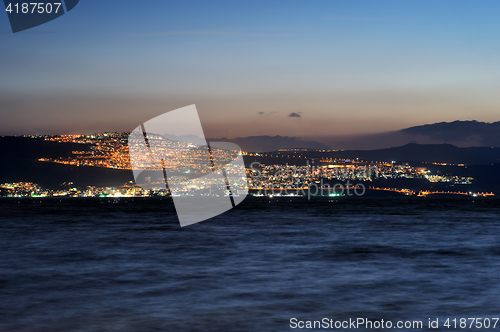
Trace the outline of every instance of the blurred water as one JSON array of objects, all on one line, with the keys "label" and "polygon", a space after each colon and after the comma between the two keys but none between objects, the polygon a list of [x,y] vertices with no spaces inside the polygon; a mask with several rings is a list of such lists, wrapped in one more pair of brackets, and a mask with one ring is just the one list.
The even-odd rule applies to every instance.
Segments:
[{"label": "blurred water", "polygon": [[295,317],[300,320],[319,320],[326,317],[338,320],[361,317],[373,320],[423,320],[425,325],[430,317],[500,317],[500,217],[500,206],[496,200],[352,200],[273,200],[249,199],[228,213],[192,226],[180,228],[171,202],[164,200],[123,200],[103,202],[96,200],[74,200],[51,202],[0,200],[0,331],[291,331],[289,319]]}]

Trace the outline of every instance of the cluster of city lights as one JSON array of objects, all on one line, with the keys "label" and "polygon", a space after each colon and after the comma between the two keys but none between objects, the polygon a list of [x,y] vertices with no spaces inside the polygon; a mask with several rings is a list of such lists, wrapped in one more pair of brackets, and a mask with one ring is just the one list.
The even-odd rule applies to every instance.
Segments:
[{"label": "cluster of city lights", "polygon": [[[52,142],[81,144],[82,148],[73,149],[70,156],[63,156],[55,158],[39,158],[40,162],[49,162],[86,167],[100,167],[116,169],[157,171],[158,178],[147,177],[144,183],[116,188],[69,188],[61,190],[43,189],[32,183],[5,184],[0,187],[2,196],[33,196],[37,197],[54,196],[96,197],[127,197],[165,195],[169,194],[163,175],[164,168],[175,173],[173,181],[182,185],[176,187],[175,195],[202,193],[209,191],[215,184],[213,178],[202,176],[214,172],[214,166],[226,165],[240,152],[218,149],[209,150],[206,146],[197,146],[191,143],[169,140],[159,135],[148,134],[149,143],[146,153],[143,145],[129,141],[129,132],[122,133],[103,133],[88,135],[71,135],[27,136]],[[323,180],[371,182],[376,179],[424,179],[431,183],[439,182],[454,185],[470,185],[474,178],[433,172],[425,167],[414,167],[407,164],[397,164],[393,161],[389,162],[325,157],[311,160],[307,159],[306,152],[313,151],[321,154],[337,150],[282,149],[278,151],[267,153],[241,151],[242,156],[260,158],[272,158],[269,164],[254,162],[246,169],[247,179],[240,179],[238,185],[242,190],[248,185],[248,189],[294,189],[305,188],[319,183]],[[394,189],[409,195],[425,196],[434,193],[424,191],[418,192],[402,189]],[[238,171],[226,166],[225,171],[230,175]],[[294,166],[293,159],[300,163],[308,162],[306,166]],[[455,165],[443,163],[431,163],[438,166]],[[131,163],[130,152],[135,156]],[[467,166],[462,163],[457,166]]]}]

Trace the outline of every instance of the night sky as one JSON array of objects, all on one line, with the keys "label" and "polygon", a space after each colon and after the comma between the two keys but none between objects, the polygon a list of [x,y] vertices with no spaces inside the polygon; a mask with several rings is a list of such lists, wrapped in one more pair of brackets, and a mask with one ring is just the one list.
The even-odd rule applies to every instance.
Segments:
[{"label": "night sky", "polygon": [[460,120],[499,121],[500,104],[500,1],[495,1],[284,1],[246,1],[82,0],[72,11],[51,22],[16,34],[11,31],[6,13],[0,15],[0,135],[87,133],[107,131],[127,131],[155,116],[186,105],[196,104],[207,136],[228,138],[256,135],[282,135],[316,138],[323,136],[384,132],[434,122]]}]

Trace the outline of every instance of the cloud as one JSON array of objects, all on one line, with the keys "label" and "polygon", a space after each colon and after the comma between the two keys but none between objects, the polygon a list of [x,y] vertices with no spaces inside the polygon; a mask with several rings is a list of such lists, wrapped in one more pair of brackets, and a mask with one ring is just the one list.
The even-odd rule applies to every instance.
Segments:
[{"label": "cloud", "polygon": [[187,31],[173,31],[167,32],[155,33],[155,35],[231,35],[240,34],[236,31],[224,30],[189,30]]},{"label": "cloud", "polygon": [[301,112],[297,112],[297,113],[295,112],[293,112],[289,114],[288,117],[293,117],[300,118],[301,116]]},{"label": "cloud", "polygon": [[271,116],[276,114],[278,112],[274,111],[268,112],[261,112],[263,111],[256,113],[260,116]]},{"label": "cloud", "polygon": [[374,22],[379,21],[379,20],[372,18],[361,17],[351,16],[334,16],[329,18],[332,20],[337,21],[357,21],[370,22]]},{"label": "cloud", "polygon": [[[37,30],[31,31],[33,30],[29,30],[27,31],[23,31],[23,34],[48,34],[57,33],[57,31],[43,30]],[[10,30],[0,30],[0,34],[8,34],[12,35],[13,32]]]},{"label": "cloud", "polygon": [[192,30],[172,31],[162,32],[143,34],[133,34],[136,35],[159,36],[172,36],[195,35],[210,35],[233,36],[259,36],[263,37],[284,36],[289,36],[289,34],[282,33],[262,32],[247,31],[251,29],[238,30],[232,29],[219,29],[217,30]]}]

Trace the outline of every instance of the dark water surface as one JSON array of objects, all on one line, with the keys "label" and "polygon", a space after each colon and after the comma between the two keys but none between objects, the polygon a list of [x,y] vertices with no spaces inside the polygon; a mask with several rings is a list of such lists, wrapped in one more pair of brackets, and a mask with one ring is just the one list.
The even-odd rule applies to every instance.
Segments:
[{"label": "dark water surface", "polygon": [[96,200],[73,200],[51,202],[0,200],[0,331],[291,331],[290,318],[302,320],[319,320],[325,317],[337,320],[362,317],[372,320],[422,320],[426,326],[429,318],[500,317],[500,203],[496,200],[360,200],[271,200],[248,199],[237,208],[213,219],[181,229],[172,204],[164,200],[126,200],[103,202]]}]

